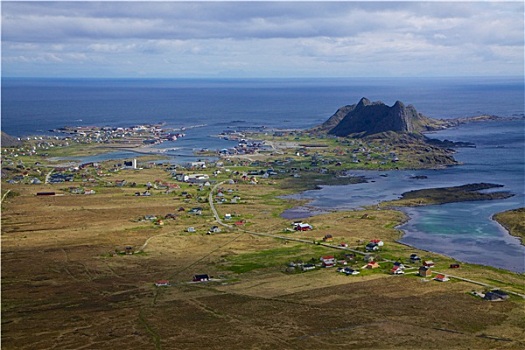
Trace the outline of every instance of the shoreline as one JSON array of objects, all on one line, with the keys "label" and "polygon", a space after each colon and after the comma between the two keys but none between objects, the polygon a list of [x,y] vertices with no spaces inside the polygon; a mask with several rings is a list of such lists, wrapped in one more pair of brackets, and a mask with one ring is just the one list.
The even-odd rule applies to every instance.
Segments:
[{"label": "shoreline", "polygon": [[[295,194],[299,194],[309,189],[306,183],[315,184],[313,188],[317,188],[321,185],[337,185],[343,182],[342,178],[337,178],[334,172],[329,172],[323,177],[318,174],[308,177],[312,174],[308,173],[298,173],[304,178],[284,179],[278,181],[291,183],[284,187]],[[306,141],[304,140],[290,141],[286,138],[276,139],[273,136],[271,140],[263,138],[263,143],[269,145],[274,152],[279,150],[279,156],[284,156],[296,151],[294,147],[300,146],[307,149],[311,145],[318,153],[319,149],[320,143],[314,143],[310,140]],[[101,147],[97,150],[103,153],[117,150],[129,152],[133,152],[146,155],[166,155],[167,150],[154,148],[147,145],[138,145],[135,147],[123,147],[120,145],[116,147],[114,145],[107,147]],[[309,204],[301,211],[306,215],[294,215],[295,218],[299,217],[303,218],[341,210],[335,209],[326,210]],[[254,162],[253,155],[245,154],[247,155],[235,155],[228,157],[222,157],[221,161],[229,161],[234,160],[238,162],[249,161]],[[439,203],[420,203],[415,205],[420,205],[439,204],[451,202],[458,202],[458,200],[443,200]],[[257,158],[270,159],[274,155],[270,154],[256,153]],[[391,205],[390,201],[383,201],[376,205],[379,208],[386,208]],[[376,169],[355,169],[364,172],[371,171],[379,171]],[[431,187],[425,189],[416,191],[424,191],[433,190]],[[509,229],[504,226],[504,229],[510,234]],[[394,209],[399,211],[399,209],[394,204]],[[416,168],[418,169],[429,169],[426,167]],[[483,198],[486,194],[481,194]],[[300,158],[295,161],[301,161]],[[414,169],[410,167],[405,169]],[[335,147],[339,147],[336,143]],[[435,166],[438,168],[443,166]],[[291,207],[290,211],[294,211]],[[404,211],[400,211],[406,215]],[[334,147],[334,144],[329,147]],[[492,193],[487,196],[492,196]],[[389,171],[390,169],[384,170]]]},{"label": "shoreline", "polygon": [[523,228],[525,219],[525,206],[520,208],[512,209],[501,212],[496,213],[492,215],[491,219],[501,225],[510,235],[519,239],[521,243],[521,245],[525,246],[525,232]]},{"label": "shoreline", "polygon": [[[441,202],[437,203],[418,203],[415,205],[406,204],[402,206],[403,201],[402,199],[390,201],[389,200],[381,202],[376,205],[367,205],[362,207],[362,209],[352,209],[350,210],[355,212],[363,210],[393,210],[403,214],[406,218],[394,227],[401,232],[401,237],[394,242],[408,246],[415,249],[442,255],[465,262],[464,258],[457,258],[445,252],[438,252],[438,251],[402,242],[400,240],[407,235],[407,231],[399,228],[413,219],[404,208],[409,208],[429,206],[437,206],[452,203],[456,203],[476,201],[485,201],[505,199],[506,195],[501,198],[497,195],[500,192],[494,192],[487,194],[482,194],[481,199],[471,199],[471,192],[481,191],[490,188],[496,188],[501,186],[494,184],[468,184],[468,185],[440,188],[429,188],[433,191],[441,191],[445,194],[451,190],[457,195],[457,189],[466,189],[463,194],[464,198],[456,198],[453,201],[448,198],[441,196]],[[314,205],[306,204],[286,210],[283,214],[289,211],[293,213],[295,208],[299,209],[299,215],[295,214],[288,216],[280,216],[290,219],[309,219],[313,218],[317,215],[321,215],[327,213],[348,211],[349,209],[329,209],[317,207]],[[496,213],[491,218],[491,220],[498,222],[509,237],[520,237],[510,231],[509,226],[505,225],[494,219],[494,216],[501,213]],[[525,270],[515,271],[492,265],[489,263],[472,263],[494,268],[498,268],[519,273],[525,273]],[[428,189],[409,191],[402,193],[421,193],[424,195]],[[522,237],[520,241],[522,246],[524,246]],[[307,203],[311,203],[314,199],[310,199]],[[302,213],[306,215],[300,215]]]}]

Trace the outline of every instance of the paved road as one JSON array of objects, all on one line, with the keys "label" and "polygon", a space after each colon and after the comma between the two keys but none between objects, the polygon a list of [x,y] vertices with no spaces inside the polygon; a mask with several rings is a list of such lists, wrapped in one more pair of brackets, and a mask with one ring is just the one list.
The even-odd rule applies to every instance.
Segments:
[{"label": "paved road", "polygon": [[45,182],[46,184],[49,183],[49,179],[54,170],[55,169],[51,169],[47,174],[45,178]]},{"label": "paved road", "polygon": [[10,192],[12,190],[7,190],[4,194],[1,199],[1,202],[3,202],[6,197]]}]

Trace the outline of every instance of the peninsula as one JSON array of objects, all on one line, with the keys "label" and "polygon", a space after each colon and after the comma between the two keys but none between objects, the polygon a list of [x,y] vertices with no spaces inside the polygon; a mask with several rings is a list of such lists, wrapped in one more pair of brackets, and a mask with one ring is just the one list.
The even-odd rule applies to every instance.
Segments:
[{"label": "peninsula", "polygon": [[[245,349],[247,344],[263,344],[267,347],[298,349],[335,348],[341,341],[361,347],[377,347],[377,334],[391,334],[380,342],[387,349],[406,349],[408,338],[412,348],[427,348],[433,343],[443,348],[466,347],[492,350],[497,343],[515,349],[522,347],[524,289],[522,274],[460,262],[451,258],[396,243],[402,234],[396,227],[408,218],[399,211],[385,208],[325,213],[292,223],[280,214],[300,203],[283,197],[322,184],[358,183],[365,179],[352,175],[352,169],[384,169],[433,168],[454,165],[453,151],[427,143],[424,135],[417,131],[423,124],[406,120],[412,131],[382,129],[379,122],[372,130],[359,131],[357,137],[343,137],[321,130],[243,133],[236,148],[201,153],[215,156],[215,160],[175,164],[152,157],[96,162],[65,163],[61,157],[107,151],[125,144],[128,136],[97,142],[92,138],[102,131],[94,127],[86,135],[64,134],[57,138],[29,138],[2,149],[2,344],[8,348],[27,349],[63,346],[101,348],[122,346],[123,342],[142,348],[170,348],[175,344],[190,348],[206,343],[209,348]],[[474,188],[467,186],[465,192],[477,192]],[[498,296],[499,303],[488,301]]]}]

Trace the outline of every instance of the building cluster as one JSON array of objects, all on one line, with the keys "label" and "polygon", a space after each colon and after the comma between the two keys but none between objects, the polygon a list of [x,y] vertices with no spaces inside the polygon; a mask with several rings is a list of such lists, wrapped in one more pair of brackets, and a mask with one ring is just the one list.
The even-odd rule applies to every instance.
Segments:
[{"label": "building cluster", "polygon": [[146,124],[127,127],[104,127],[92,126],[70,127],[66,127],[53,130],[55,132],[69,135],[63,138],[68,139],[74,142],[83,143],[111,143],[115,142],[132,144],[139,143],[148,145],[160,143],[164,141],[174,141],[181,137],[185,136],[185,134],[164,129],[162,124]]}]

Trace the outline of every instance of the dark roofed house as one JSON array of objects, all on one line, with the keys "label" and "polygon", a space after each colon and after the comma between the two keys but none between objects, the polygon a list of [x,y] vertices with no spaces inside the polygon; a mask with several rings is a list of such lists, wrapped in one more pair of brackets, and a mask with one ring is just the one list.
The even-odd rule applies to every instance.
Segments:
[{"label": "dark roofed house", "polygon": [[485,300],[494,301],[502,301],[503,299],[499,294],[492,292],[486,292],[484,298]]},{"label": "dark roofed house", "polygon": [[209,281],[210,279],[209,275],[207,274],[196,274],[198,275],[194,275],[192,280],[194,281],[192,282],[200,282]]},{"label": "dark roofed house", "polygon": [[323,241],[326,242],[333,241],[333,236],[331,234],[327,234],[323,237]]},{"label": "dark roofed house", "polygon": [[425,266],[421,266],[418,271],[418,272],[421,277],[431,277],[432,275],[432,273],[429,267]]},{"label": "dark roofed house", "polygon": [[413,261],[413,263],[421,260],[421,259],[417,254],[413,253],[412,255],[411,253],[410,259],[412,263]]},{"label": "dark roofed house", "polygon": [[505,292],[501,290],[493,290],[492,293],[495,294],[496,294],[501,297],[500,298],[505,300],[509,298],[509,295]]},{"label": "dark roofed house", "polygon": [[378,244],[374,243],[369,243],[365,246],[365,250],[368,251],[375,251],[379,250],[379,248]]}]

